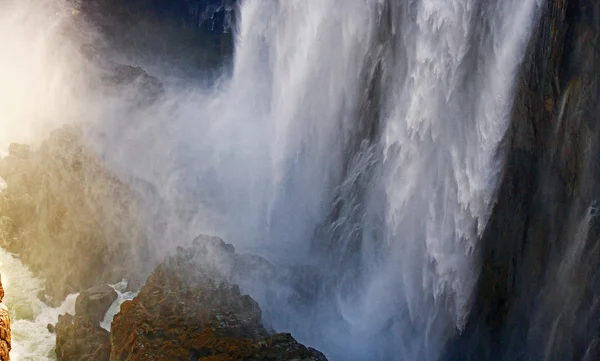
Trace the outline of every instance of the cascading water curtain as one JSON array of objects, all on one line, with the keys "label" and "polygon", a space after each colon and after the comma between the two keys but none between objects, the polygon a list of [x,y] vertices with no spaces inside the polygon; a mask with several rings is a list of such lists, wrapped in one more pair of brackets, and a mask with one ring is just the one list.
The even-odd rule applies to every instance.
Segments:
[{"label": "cascading water curtain", "polygon": [[[318,263],[325,281],[317,306],[302,310],[313,314],[274,320],[341,359],[362,359],[435,360],[448,336],[463,325],[469,309],[468,300],[477,277],[472,254],[489,215],[502,162],[502,153],[498,146],[508,127],[516,76],[540,8],[537,0],[482,1],[472,0],[364,1],[332,0],[246,1],[242,5],[234,74],[228,99],[243,99],[259,117],[242,121],[254,124],[268,134],[268,163],[261,168],[269,189],[258,213],[269,247],[280,248],[280,253],[292,252],[297,262]],[[377,129],[375,136],[366,129]]]},{"label": "cascading water curtain", "polygon": [[315,281],[309,301],[296,302],[287,291],[308,276],[299,271],[289,284],[277,284],[274,290],[240,281],[265,311],[265,317],[279,331],[289,330],[302,341],[318,347],[334,360],[436,360],[447,338],[462,326],[469,311],[468,301],[477,276],[472,254],[489,215],[502,162],[500,143],[508,127],[517,73],[537,17],[538,0],[245,0],[240,3],[233,74],[212,88],[190,82],[184,90],[176,88],[181,82],[165,82],[165,96],[145,110],[119,105],[119,99],[100,101],[97,94],[77,104],[100,136],[95,144],[114,171],[137,187],[145,186],[149,203],[160,203],[153,217],[161,218],[161,227],[153,228],[160,256],[171,240],[188,239],[200,231],[219,234],[242,252],[258,253],[279,266],[308,266]]}]

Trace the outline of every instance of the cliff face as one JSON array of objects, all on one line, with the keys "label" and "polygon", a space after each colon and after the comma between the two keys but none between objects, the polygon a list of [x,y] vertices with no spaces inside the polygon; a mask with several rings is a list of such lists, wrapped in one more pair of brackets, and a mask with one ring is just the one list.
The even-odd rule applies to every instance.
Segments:
[{"label": "cliff face", "polygon": [[145,237],[137,225],[135,200],[127,187],[106,170],[101,159],[84,146],[79,132],[74,128],[65,127],[56,131],[35,152],[23,145],[11,145],[8,156],[0,160],[0,176],[7,182],[7,188],[0,193],[0,221],[3,232],[0,236],[0,246],[11,252],[19,254],[23,262],[46,279],[46,293],[55,301],[59,301],[69,293],[78,292],[99,283],[120,281],[122,277],[135,277],[133,271],[145,258]]},{"label": "cliff face", "polygon": [[235,27],[238,0],[103,0],[78,0],[75,5],[81,11],[80,16],[86,19],[89,24],[102,35],[102,41],[95,45],[105,47],[104,52],[131,59],[133,63],[147,68],[160,64],[161,71],[168,71],[164,68],[170,68],[180,76],[179,72],[208,72],[220,67],[231,59],[234,45],[233,36]]},{"label": "cliff face", "polygon": [[600,222],[597,216],[599,171],[597,156],[600,145],[599,117],[600,107],[600,3],[587,0],[548,0],[543,4],[542,15],[522,68],[510,130],[505,140],[508,156],[496,205],[481,242],[481,274],[473,303],[472,313],[464,333],[448,347],[450,360],[493,360],[504,359],[587,360],[598,359],[600,331],[599,310],[596,300],[600,293],[597,265],[600,255]]},{"label": "cliff face", "polygon": [[78,6],[87,9],[93,8],[105,12],[121,12],[134,17],[140,14],[157,18],[168,19],[178,24],[183,27],[190,27],[210,32],[219,33],[231,33],[235,25],[236,13],[236,8],[239,0],[81,0]]},{"label": "cliff face", "polygon": [[8,310],[2,302],[4,297],[4,290],[2,286],[1,277],[0,280],[0,361],[10,361],[11,340],[10,317]]}]

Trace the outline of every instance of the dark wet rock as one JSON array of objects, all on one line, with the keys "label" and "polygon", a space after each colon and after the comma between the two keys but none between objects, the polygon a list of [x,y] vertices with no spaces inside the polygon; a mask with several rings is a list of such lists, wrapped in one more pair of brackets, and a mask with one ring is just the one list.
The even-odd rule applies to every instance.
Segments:
[{"label": "dark wet rock", "polygon": [[115,95],[128,100],[132,101],[138,105],[150,105],[161,97],[165,91],[162,82],[155,77],[150,75],[142,68],[138,66],[123,64],[110,60],[108,49],[99,48],[91,44],[80,45],[80,51],[83,55],[91,64],[94,70],[90,73],[98,82],[99,90],[105,93]]},{"label": "dark wet rock", "polygon": [[242,294],[239,287],[228,280],[235,265],[236,255],[232,246],[215,237],[202,236],[195,240],[193,246],[187,249],[179,248],[176,255],[169,258],[154,271],[134,300],[123,303],[121,310],[115,317],[111,329],[111,361],[166,359],[176,361],[207,360],[327,360],[320,352],[301,345],[289,334],[271,334],[262,323],[260,306],[249,296]]},{"label": "dark wet rock", "polygon": [[44,293],[39,298],[54,306],[58,305],[67,294],[79,292],[95,285],[120,281],[124,277],[135,281],[146,256],[146,239],[139,223],[136,199],[127,186],[108,171],[102,159],[85,145],[82,134],[75,127],[64,127],[51,133],[50,137],[37,149],[26,152],[27,156],[23,157],[25,147],[11,145],[12,154],[0,159],[0,175],[8,184],[0,194],[0,245],[10,252],[18,254],[21,261],[46,280]]},{"label": "dark wet rock", "polygon": [[108,361],[110,354],[110,339],[109,332],[100,327],[98,324],[84,317],[75,317],[69,314],[64,315],[60,315],[56,327],[56,351],[57,361]]},{"label": "dark wet rock", "polygon": [[[231,61],[234,48],[233,33],[232,29],[235,23],[237,0],[171,0],[87,0],[77,2],[76,6],[80,11],[76,17],[85,18],[82,22],[74,21],[74,29],[68,31],[68,35],[80,33],[89,24],[103,35],[101,40],[91,45],[102,49],[102,54],[120,62],[127,58],[126,63],[149,70],[160,64],[160,78],[172,75],[179,77],[201,76],[205,79],[216,70]],[[82,39],[77,45],[90,39]]]},{"label": "dark wet rock", "polygon": [[600,340],[595,339],[590,345],[586,351],[585,355],[582,361],[589,361],[600,360]]},{"label": "dark wet rock", "polygon": [[107,285],[100,286],[97,286],[90,288],[83,292],[77,297],[75,307],[75,315],[85,317],[94,322],[101,322],[104,318],[106,313],[114,301],[117,299],[118,295],[116,291],[111,287]]},{"label": "dark wet rock", "polygon": [[55,327],[53,324],[48,324],[47,327],[48,332],[53,333],[55,333],[56,328]]},{"label": "dark wet rock", "polygon": [[166,21],[171,21],[182,27],[190,27],[212,33],[232,33],[236,20],[236,7],[240,0],[153,0],[149,1],[143,0],[113,0],[109,1],[89,0],[81,3],[81,7],[85,13],[93,11],[98,12],[105,16],[111,10],[118,12],[131,18],[139,14],[149,18],[159,18]]},{"label": "dark wet rock", "polygon": [[600,336],[600,311],[597,300],[600,295],[600,273],[597,266],[600,258],[600,219],[594,213],[594,203],[600,198],[598,156],[600,149],[600,84],[598,80],[600,69],[600,2],[585,0],[550,0],[542,3],[541,16],[521,70],[510,129],[505,140],[507,156],[497,202],[480,243],[481,271],[466,329],[448,347],[444,360],[580,360],[595,354],[594,340]]}]

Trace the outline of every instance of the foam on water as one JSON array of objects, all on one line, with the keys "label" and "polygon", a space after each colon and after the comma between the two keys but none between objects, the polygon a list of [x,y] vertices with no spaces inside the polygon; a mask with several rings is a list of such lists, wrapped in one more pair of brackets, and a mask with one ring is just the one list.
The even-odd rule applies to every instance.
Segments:
[{"label": "foam on water", "polygon": [[11,359],[15,361],[43,361],[56,359],[54,349],[56,340],[54,335],[47,330],[47,324],[56,324],[58,320],[58,315],[68,313],[74,314],[76,294],[68,296],[61,306],[53,308],[40,301],[37,296],[39,291],[43,288],[43,281],[37,277],[13,255],[0,248],[0,271],[2,275],[2,280],[6,295],[4,302],[8,308],[11,315],[12,343]]}]

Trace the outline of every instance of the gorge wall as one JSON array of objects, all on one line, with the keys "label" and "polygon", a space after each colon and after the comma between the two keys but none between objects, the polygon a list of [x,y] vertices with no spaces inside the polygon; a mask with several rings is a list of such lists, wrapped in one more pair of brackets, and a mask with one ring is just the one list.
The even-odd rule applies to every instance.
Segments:
[{"label": "gorge wall", "polygon": [[497,202],[480,244],[481,272],[467,326],[457,343],[450,346],[449,360],[592,360],[598,358],[600,330],[599,309],[596,300],[600,294],[597,263],[600,258],[600,221],[597,216],[599,174],[600,120],[600,3],[593,1],[583,0],[551,1],[544,2],[542,16],[521,69],[511,127],[505,139],[508,154]]}]

